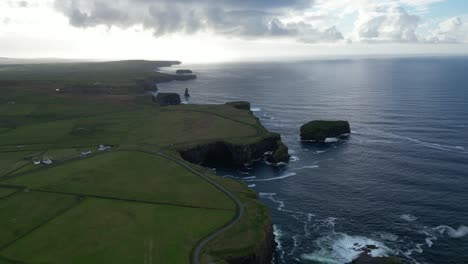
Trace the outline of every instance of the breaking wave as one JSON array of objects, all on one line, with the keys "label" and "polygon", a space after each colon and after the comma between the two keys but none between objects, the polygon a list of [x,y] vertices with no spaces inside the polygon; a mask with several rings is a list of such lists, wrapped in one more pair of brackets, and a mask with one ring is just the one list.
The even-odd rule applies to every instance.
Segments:
[{"label": "breaking wave", "polygon": [[468,235],[468,227],[463,225],[460,226],[456,229],[446,225],[442,225],[434,228],[434,230],[436,230],[442,235],[444,235],[446,233],[449,237],[454,238],[460,238],[465,236]]},{"label": "breaking wave", "polygon": [[413,222],[417,220],[418,218],[410,214],[404,214],[400,216],[401,219],[408,222]]},{"label": "breaking wave", "polygon": [[296,175],[296,173],[294,172],[288,172],[290,173],[285,173],[279,176],[270,178],[256,179],[249,179],[245,181],[250,182],[254,182],[252,181],[259,182],[272,181],[276,180],[280,180],[291,177]]},{"label": "breaking wave", "polygon": [[[369,254],[373,257],[378,257],[387,256],[393,252],[392,250],[387,247],[384,243],[366,237],[358,236],[353,236],[343,233],[332,233],[328,235],[320,238],[316,240],[316,244],[318,245],[319,249],[309,254],[303,254],[301,259],[316,261],[324,263],[339,264],[347,263],[351,262],[364,252],[365,248],[369,248]],[[367,246],[373,246],[370,248]]]}]

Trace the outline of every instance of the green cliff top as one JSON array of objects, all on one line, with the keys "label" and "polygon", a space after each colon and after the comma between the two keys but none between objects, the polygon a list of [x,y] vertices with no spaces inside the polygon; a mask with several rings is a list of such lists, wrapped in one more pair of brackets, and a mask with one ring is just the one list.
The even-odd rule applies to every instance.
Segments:
[{"label": "green cliff top", "polygon": [[[157,107],[148,96],[132,96],[131,92],[140,90],[134,81],[148,76],[165,80],[166,76],[150,72],[155,62],[130,62],[66,64],[0,66],[0,185],[0,263],[191,263],[196,246],[201,240],[232,221],[239,209],[231,198],[214,185],[185,167],[185,165],[223,186],[246,204],[246,210],[239,223],[226,233],[219,236],[202,250],[202,260],[223,262],[226,255],[252,254],[266,236],[270,221],[268,209],[257,201],[256,194],[242,183],[218,177],[209,170],[182,160],[177,150],[186,146],[203,144],[214,141],[223,141],[239,144],[250,144],[271,135],[249,111],[226,105],[185,105]],[[118,93],[103,94],[97,93],[77,94],[60,93],[55,90],[81,83],[111,84]]]}]

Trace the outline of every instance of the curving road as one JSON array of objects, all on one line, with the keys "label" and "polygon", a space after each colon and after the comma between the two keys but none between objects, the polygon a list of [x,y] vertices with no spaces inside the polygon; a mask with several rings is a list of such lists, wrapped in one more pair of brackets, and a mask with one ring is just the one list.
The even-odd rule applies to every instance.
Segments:
[{"label": "curving road", "polygon": [[208,177],[198,172],[183,162],[179,160],[165,154],[161,152],[156,153],[156,154],[177,163],[193,173],[210,183],[229,197],[235,202],[237,208],[235,217],[227,224],[208,236],[201,240],[195,248],[193,254],[193,258],[192,262],[195,264],[200,264],[201,252],[205,245],[216,237],[230,228],[239,222],[242,217],[244,213],[244,207],[240,200],[229,191],[219,184]]}]

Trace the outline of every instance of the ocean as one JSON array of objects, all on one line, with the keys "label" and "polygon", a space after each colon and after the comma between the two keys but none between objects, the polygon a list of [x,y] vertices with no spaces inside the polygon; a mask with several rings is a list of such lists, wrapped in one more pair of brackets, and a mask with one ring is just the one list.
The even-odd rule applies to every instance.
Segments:
[{"label": "ocean", "polygon": [[[292,158],[288,166],[273,166],[260,162],[253,167],[235,171],[218,169],[219,177],[233,177],[243,181],[260,194],[260,199],[270,207],[278,246],[273,263],[347,263],[357,256],[355,246],[373,244],[379,248],[372,251],[372,256],[399,255],[410,263],[468,263],[468,57],[434,58],[396,58],[300,61],[292,62],[204,64],[183,65],[179,67],[192,69],[199,77],[194,81],[165,83],[159,85],[161,91],[179,92],[181,96],[187,87],[192,95],[187,103],[222,103],[240,100],[251,101],[253,112],[269,130],[281,133],[284,142],[288,145]],[[300,142],[299,129],[305,122],[318,119],[333,120],[349,120],[353,134],[346,140],[333,140],[321,145]]]}]

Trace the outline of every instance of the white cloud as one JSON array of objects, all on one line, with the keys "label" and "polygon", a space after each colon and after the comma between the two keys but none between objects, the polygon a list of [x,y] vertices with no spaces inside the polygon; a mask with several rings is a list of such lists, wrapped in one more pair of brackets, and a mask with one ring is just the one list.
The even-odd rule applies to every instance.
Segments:
[{"label": "white cloud", "polygon": [[416,34],[416,31],[420,22],[420,17],[416,15],[410,15],[403,7],[379,6],[371,10],[363,10],[359,12],[359,16],[354,28],[353,40],[368,42],[419,42],[418,38]]},{"label": "white cloud", "polygon": [[287,23],[287,14],[302,8],[310,8],[312,2],[308,0],[295,0],[291,1],[273,0],[251,0],[247,1],[227,0],[218,1],[212,0],[197,1],[193,0],[161,0],[157,1],[143,0],[136,1],[128,0],[115,1],[111,0],[56,0],[55,7],[69,18],[70,24],[77,27],[92,27],[100,25],[113,26],[124,28],[140,25],[153,32],[155,36],[161,36],[169,34],[183,34],[187,35],[202,32],[209,32],[227,37],[239,37],[248,39],[269,38],[291,38],[299,40],[314,40],[314,42],[334,42],[342,39],[342,35],[337,29],[330,26],[323,28],[318,28],[305,21]]},{"label": "white cloud", "polygon": [[439,23],[437,29],[427,38],[427,42],[438,43],[468,43],[468,26],[461,17],[453,17],[443,21]]}]

